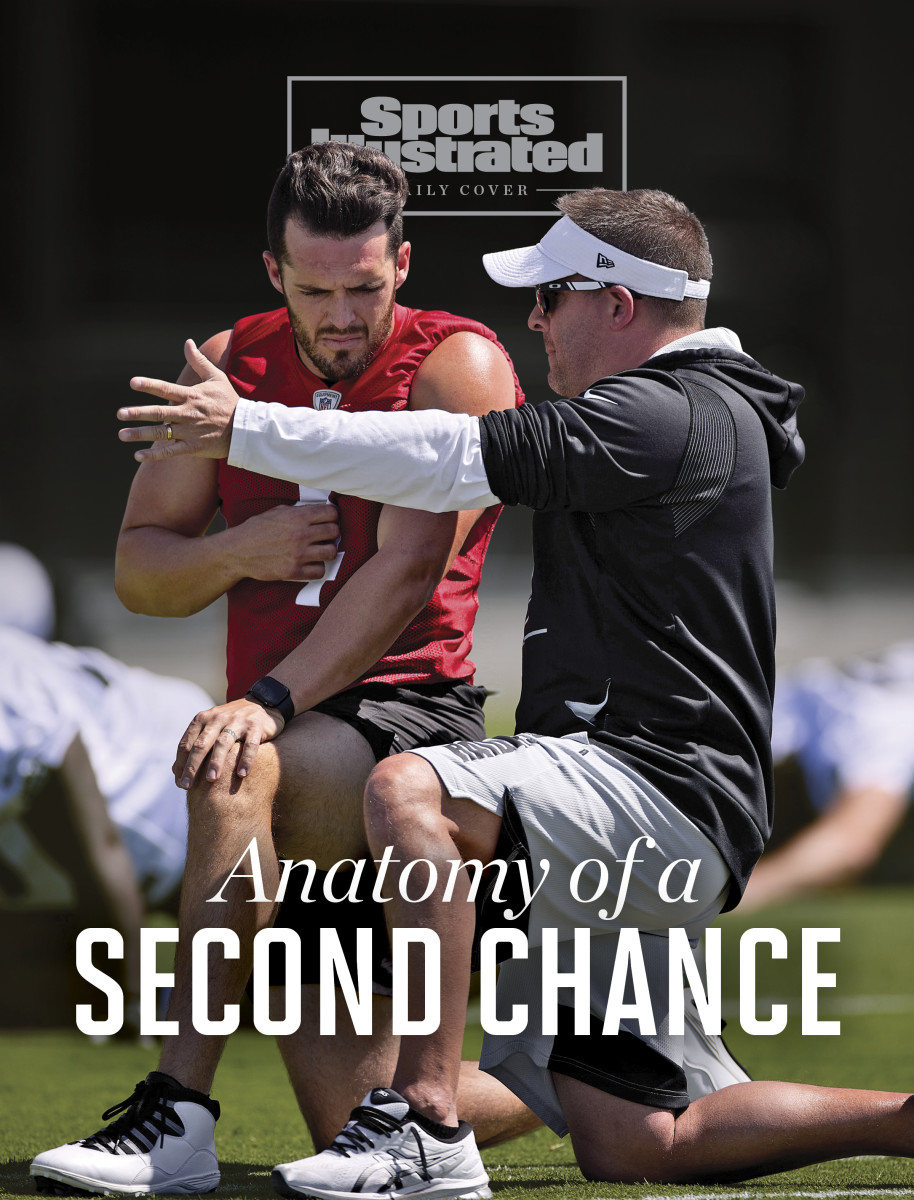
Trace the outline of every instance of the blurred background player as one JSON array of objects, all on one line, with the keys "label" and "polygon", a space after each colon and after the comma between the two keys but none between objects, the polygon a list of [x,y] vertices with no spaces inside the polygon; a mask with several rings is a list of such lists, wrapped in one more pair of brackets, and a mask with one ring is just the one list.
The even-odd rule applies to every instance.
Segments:
[{"label": "blurred background player", "polygon": [[[914,790],[914,642],[898,642],[877,656],[837,663],[824,659],[811,659],[779,675],[775,695],[772,742],[777,795],[775,829],[781,843],[764,854],[753,871],[739,907],[742,912],[757,909],[821,888],[849,883],[860,878],[876,866],[907,815]],[[794,787],[790,767],[798,766],[802,789]],[[778,828],[791,830],[785,838]]]},{"label": "blurred background player", "polygon": [[126,993],[125,1034],[138,1031],[139,931],[148,911],[176,913],[186,845],[186,799],[170,772],[174,741],[183,727],[188,709],[212,703],[204,690],[191,682],[130,667],[97,649],[49,641],[55,622],[52,584],[42,564],[21,546],[0,545],[0,825],[0,938],[6,962],[16,964],[17,984],[0,994],[0,1025],[72,1025],[74,1001],[92,999],[75,969],[74,942],[77,931],[89,925],[114,926],[126,939],[122,982]]}]

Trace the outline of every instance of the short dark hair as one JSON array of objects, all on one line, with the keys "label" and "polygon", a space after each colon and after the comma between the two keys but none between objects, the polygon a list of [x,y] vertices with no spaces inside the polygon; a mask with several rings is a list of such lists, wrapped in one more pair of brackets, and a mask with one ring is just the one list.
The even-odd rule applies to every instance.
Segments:
[{"label": "short dark hair", "polygon": [[274,185],[268,205],[267,220],[268,246],[278,264],[286,260],[285,229],[290,217],[312,233],[338,238],[347,238],[364,232],[378,221],[383,221],[388,232],[388,254],[395,257],[403,239],[402,212],[409,190],[405,174],[399,165],[376,148],[348,143],[328,142],[311,144],[289,155]]},{"label": "short dark hair", "polygon": [[[556,202],[559,209],[586,232],[630,254],[664,266],[686,271],[691,280],[712,279],[712,260],[705,231],[700,221],[683,203],[668,193],[652,189],[637,189],[626,191],[592,188],[564,195]],[[680,301],[644,296],[644,302],[653,306],[666,325],[678,328],[704,326],[706,300],[689,298]]]}]

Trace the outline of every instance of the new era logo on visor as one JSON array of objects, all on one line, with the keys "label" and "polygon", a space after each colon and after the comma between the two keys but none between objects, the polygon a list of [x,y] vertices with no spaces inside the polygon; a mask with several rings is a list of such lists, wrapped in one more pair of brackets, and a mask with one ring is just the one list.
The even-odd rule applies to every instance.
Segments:
[{"label": "new era logo on visor", "polygon": [[318,389],[313,394],[313,405],[315,409],[322,410],[327,410],[336,409],[339,405],[343,395],[334,389]]},{"label": "new era logo on visor", "polygon": [[614,268],[615,264],[612,260],[602,253],[598,253],[596,267],[599,269],[609,269]]}]

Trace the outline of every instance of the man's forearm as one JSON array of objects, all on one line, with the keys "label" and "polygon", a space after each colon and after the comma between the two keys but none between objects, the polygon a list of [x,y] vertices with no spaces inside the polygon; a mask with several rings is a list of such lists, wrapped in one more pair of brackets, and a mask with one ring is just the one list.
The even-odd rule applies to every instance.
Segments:
[{"label": "man's forearm", "polygon": [[377,662],[429,601],[440,577],[420,562],[382,552],[367,561],[334,598],[309,636],[271,672],[289,688],[298,713],[351,686]]},{"label": "man's forearm", "polygon": [[382,503],[437,512],[484,508],[499,502],[488,486],[481,453],[478,420],[467,415],[436,410],[371,413],[320,412],[241,400],[235,412],[229,461],[230,465],[298,483],[330,489]]},{"label": "man's forearm", "polygon": [[166,617],[184,617],[200,611],[224,594],[239,578],[237,565],[231,556],[229,530],[206,537],[190,537],[156,526],[142,526],[122,531],[118,541],[116,558],[115,585],[118,596],[128,610],[146,615]]}]

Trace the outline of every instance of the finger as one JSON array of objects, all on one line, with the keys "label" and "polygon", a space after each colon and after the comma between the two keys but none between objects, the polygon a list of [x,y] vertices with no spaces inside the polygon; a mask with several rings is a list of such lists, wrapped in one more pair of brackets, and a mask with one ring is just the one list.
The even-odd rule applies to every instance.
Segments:
[{"label": "finger", "polygon": [[242,748],[236,768],[237,775],[241,777],[247,776],[252,767],[260,745],[260,738],[258,733],[251,731],[247,736]]},{"label": "finger", "polygon": [[202,380],[205,380],[224,377],[224,373],[209,359],[199,349],[192,339],[188,339],[184,346],[185,358],[188,364]]},{"label": "finger", "polygon": [[172,768],[173,773],[178,781],[182,779],[187,758],[199,733],[205,722],[205,714],[198,714],[191,722],[180,739],[177,749],[175,761]]},{"label": "finger", "polygon": [[123,407],[117,410],[117,418],[121,421],[139,421],[162,422],[174,420],[177,414],[174,407],[157,405],[149,405],[140,407]]},{"label": "finger", "polygon": [[296,504],[292,506],[294,512],[300,514],[311,523],[322,522],[335,522],[338,517],[338,509],[335,505],[329,504]]},{"label": "finger", "polygon": [[334,540],[323,540],[297,550],[303,562],[324,562],[331,561],[337,556],[337,548]]},{"label": "finger", "polygon": [[197,454],[199,448],[176,437],[172,440],[160,440],[149,448],[136,451],[133,457],[138,462],[155,461],[177,457]]},{"label": "finger", "polygon": [[284,571],[280,577],[283,581],[300,582],[312,582],[324,578],[325,572],[325,564],[318,562],[314,562],[311,557],[309,560],[293,566],[289,569]]},{"label": "finger", "polygon": [[[315,523],[307,525],[307,533],[309,540],[313,541],[315,545],[323,543],[335,543],[336,539],[340,536],[340,530],[339,525],[333,522],[328,522],[324,523]],[[304,535],[304,529],[301,534]]]},{"label": "finger", "polygon": [[[118,437],[122,442],[141,441],[155,441],[174,440],[177,432],[175,423],[168,421],[167,409],[166,414],[163,418],[163,423],[158,425],[135,427],[128,427],[118,430]],[[169,438],[169,428],[173,434]]]},{"label": "finger", "polygon": [[[190,398],[193,389],[170,381],[137,376],[130,379],[129,385],[132,390],[157,396],[174,404],[182,403]],[[139,419],[144,419],[142,413]],[[136,418],[121,418],[125,419],[138,419]]]},{"label": "finger", "polygon": [[218,719],[207,723],[203,729],[198,732],[191,745],[185,762],[182,776],[178,782],[179,787],[189,790],[194,784],[199,774],[204,761],[215,743],[223,723]]},{"label": "finger", "polygon": [[233,750],[239,739],[231,729],[226,727],[220,730],[212,747],[206,767],[205,777],[208,782],[215,782],[221,775],[227,758]]}]

